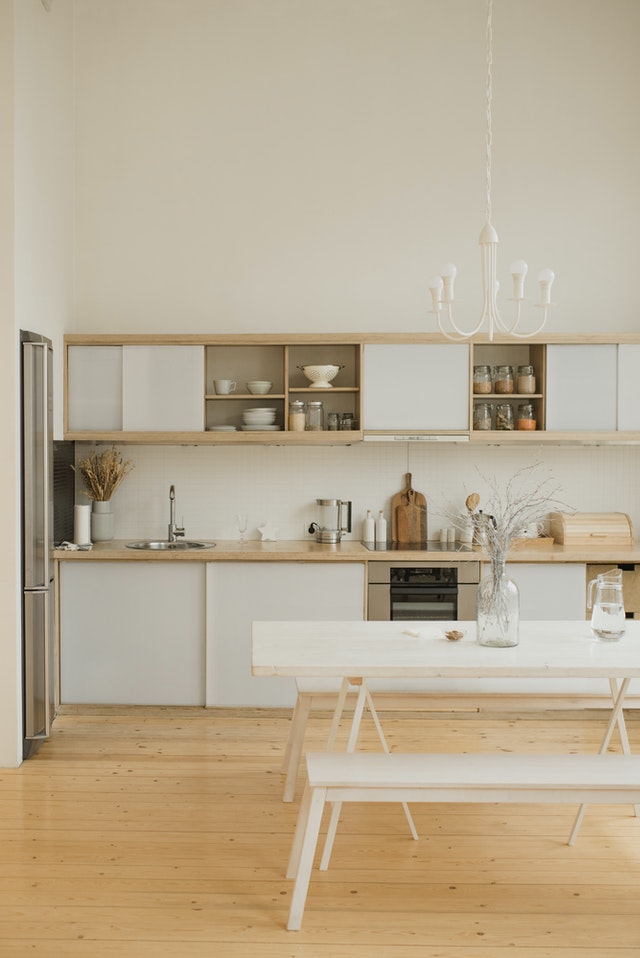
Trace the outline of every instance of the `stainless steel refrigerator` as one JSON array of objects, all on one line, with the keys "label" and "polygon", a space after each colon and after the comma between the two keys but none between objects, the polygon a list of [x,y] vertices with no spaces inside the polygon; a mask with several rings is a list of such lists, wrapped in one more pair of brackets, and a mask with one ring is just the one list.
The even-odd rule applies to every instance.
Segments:
[{"label": "stainless steel refrigerator", "polygon": [[23,609],[22,614],[23,656],[23,757],[28,758],[50,734],[55,705],[54,637],[54,585],[51,552],[53,544],[53,414],[52,369],[53,352],[51,341],[35,333],[21,331],[22,374],[22,572]]}]

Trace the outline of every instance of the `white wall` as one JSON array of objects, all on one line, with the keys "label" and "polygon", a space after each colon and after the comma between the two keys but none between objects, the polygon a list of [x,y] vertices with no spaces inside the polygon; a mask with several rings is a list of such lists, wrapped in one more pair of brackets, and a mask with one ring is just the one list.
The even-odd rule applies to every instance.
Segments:
[{"label": "white wall", "polygon": [[[449,259],[458,263],[459,324],[474,326],[481,306],[477,238],[484,219],[485,3],[473,0],[78,0],[76,21],[77,175],[77,328],[81,331],[173,331],[433,330],[426,279]],[[531,297],[537,271],[550,264],[557,273],[550,331],[637,330],[638,302],[635,261],[640,198],[637,157],[640,152],[640,3],[629,0],[495,0],[493,222],[500,236],[499,272],[506,292],[510,261],[521,256],[530,262]]]},{"label": "white wall", "polygon": [[56,434],[62,435],[62,335],[70,327],[72,311],[72,242],[73,200],[72,119],[73,33],[72,0],[56,0],[48,14],[39,0],[0,0],[0,259],[0,357],[0,398],[3,414],[0,418],[0,437],[3,453],[3,467],[0,473],[0,499],[4,503],[3,526],[4,541],[15,547],[1,550],[0,599],[3,626],[0,632],[0,766],[18,766],[22,758],[20,522],[19,347],[18,330],[25,327],[50,336],[56,345]]},{"label": "white wall", "polygon": [[63,334],[72,328],[73,306],[73,174],[73,0],[56,0],[47,13],[40,0],[22,0],[16,4],[15,44],[16,108],[15,143],[16,168],[15,187],[15,315],[18,328],[33,330],[51,338],[54,345],[54,428],[56,438],[63,438]]}]

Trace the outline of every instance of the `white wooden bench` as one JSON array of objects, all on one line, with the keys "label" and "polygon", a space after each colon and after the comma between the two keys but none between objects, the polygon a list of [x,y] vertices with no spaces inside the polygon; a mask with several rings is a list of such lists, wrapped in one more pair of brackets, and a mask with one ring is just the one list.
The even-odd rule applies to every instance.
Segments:
[{"label": "white wooden bench", "polygon": [[[640,800],[640,756],[622,755],[562,755],[481,754],[333,753],[307,753],[307,779],[286,876],[295,879],[287,929],[300,930],[325,803],[360,802],[556,803],[637,804]],[[320,868],[328,867],[332,836],[328,836]]]},{"label": "white wooden bench", "polygon": [[[460,710],[480,712],[484,708],[498,711],[520,711],[542,709],[611,708],[611,700],[608,696],[525,693],[489,693],[435,692],[426,682],[401,680],[372,680],[368,685],[375,698],[375,708],[372,712],[384,749],[384,740],[377,718],[376,711],[413,709],[429,711],[440,710]],[[296,678],[296,699],[281,767],[285,779],[283,801],[292,802],[295,795],[296,781],[302,758],[305,735],[311,709],[335,710],[341,686],[340,678]],[[352,698],[359,692],[359,683],[349,685],[348,696]],[[640,707],[640,700],[630,696],[627,700],[627,707]],[[335,737],[336,725],[340,718],[339,713],[330,734]],[[327,747],[331,748],[333,744],[330,737]]]}]

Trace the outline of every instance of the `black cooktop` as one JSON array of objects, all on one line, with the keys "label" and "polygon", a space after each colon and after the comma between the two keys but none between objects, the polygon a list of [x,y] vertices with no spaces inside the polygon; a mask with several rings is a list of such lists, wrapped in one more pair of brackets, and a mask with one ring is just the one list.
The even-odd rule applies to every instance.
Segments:
[{"label": "black cooktop", "polygon": [[403,551],[437,553],[466,552],[473,552],[473,547],[468,544],[459,542],[451,543],[442,543],[438,540],[427,540],[429,541],[414,543],[407,543],[391,541],[383,542],[375,542],[362,541],[364,547],[371,551]]}]

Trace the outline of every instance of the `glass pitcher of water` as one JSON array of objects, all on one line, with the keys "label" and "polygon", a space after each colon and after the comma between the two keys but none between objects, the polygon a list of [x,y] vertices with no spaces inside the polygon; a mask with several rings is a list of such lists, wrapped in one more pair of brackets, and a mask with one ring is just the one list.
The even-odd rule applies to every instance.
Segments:
[{"label": "glass pitcher of water", "polygon": [[625,632],[625,613],[623,601],[622,580],[622,571],[618,569],[613,569],[599,575],[589,582],[587,607],[592,610],[591,627],[593,634],[605,641],[618,641]]}]

